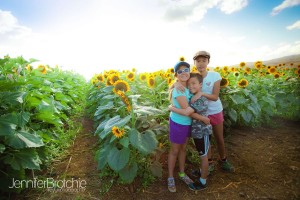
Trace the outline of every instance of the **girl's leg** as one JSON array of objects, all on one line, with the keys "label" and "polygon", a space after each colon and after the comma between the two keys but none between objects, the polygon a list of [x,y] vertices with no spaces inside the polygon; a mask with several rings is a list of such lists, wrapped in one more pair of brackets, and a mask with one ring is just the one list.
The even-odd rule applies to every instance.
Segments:
[{"label": "girl's leg", "polygon": [[176,162],[180,148],[181,145],[179,144],[171,143],[171,147],[168,157],[168,167],[169,177],[174,177],[174,170]]},{"label": "girl's leg", "polygon": [[179,154],[179,158],[178,156],[179,162],[179,170],[182,174],[183,172],[184,174],[185,168],[186,152],[187,140],[186,143],[180,145]]},{"label": "girl's leg", "polygon": [[[216,125],[213,125],[212,128],[213,128],[213,132],[217,146],[218,151],[219,153],[220,159],[225,159],[226,157],[225,146],[224,142],[223,129],[223,122]],[[207,155],[209,156],[211,155]],[[208,157],[210,158],[212,157]]]}]

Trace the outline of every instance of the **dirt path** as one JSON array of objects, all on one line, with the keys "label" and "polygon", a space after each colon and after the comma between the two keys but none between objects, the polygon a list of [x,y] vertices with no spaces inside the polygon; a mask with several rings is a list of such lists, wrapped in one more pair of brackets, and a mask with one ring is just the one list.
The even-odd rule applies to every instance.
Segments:
[{"label": "dirt path", "polygon": [[[103,195],[100,194],[100,188],[101,184],[97,170],[97,164],[94,160],[93,156],[97,145],[97,138],[91,135],[92,121],[84,120],[84,130],[79,134],[69,152],[69,156],[60,163],[53,167],[53,174],[57,174],[57,177],[73,178],[85,180],[87,184],[85,191],[80,191],[76,193],[64,192],[53,193],[45,191],[38,193],[28,193],[24,199],[101,199],[109,200],[134,199],[170,199],[174,200],[205,199],[288,199],[300,199],[300,132],[299,121],[295,122],[278,119],[276,119],[277,127],[245,128],[241,127],[232,130],[225,140],[227,150],[230,160],[234,165],[236,169],[235,173],[226,173],[218,169],[209,177],[208,182],[209,187],[206,190],[195,193],[187,189],[187,187],[176,178],[177,189],[177,193],[169,193],[166,187],[167,169],[167,154],[162,158],[163,166],[163,178],[158,180],[146,190],[139,190],[135,193],[130,193],[127,187],[120,185],[114,184],[109,192]],[[187,164],[187,172],[194,166]]]}]

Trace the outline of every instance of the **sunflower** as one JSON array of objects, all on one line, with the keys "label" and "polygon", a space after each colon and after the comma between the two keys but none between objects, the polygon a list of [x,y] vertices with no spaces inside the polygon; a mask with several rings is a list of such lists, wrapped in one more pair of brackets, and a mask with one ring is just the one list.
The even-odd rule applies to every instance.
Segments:
[{"label": "sunflower", "polygon": [[274,78],[279,78],[280,76],[281,75],[277,72],[275,73],[274,74]]},{"label": "sunflower", "polygon": [[262,63],[259,61],[258,60],[255,64],[255,68],[259,70],[260,69],[262,68]]},{"label": "sunflower", "polygon": [[245,73],[250,74],[251,73],[251,69],[248,67],[245,68]]},{"label": "sunflower", "polygon": [[185,58],[186,57],[182,56],[178,59],[183,62],[184,60],[185,62]]},{"label": "sunflower", "polygon": [[101,74],[100,73],[97,77],[97,78],[100,82],[104,82],[104,76]]},{"label": "sunflower", "polygon": [[228,70],[228,66],[224,66],[222,69],[223,72],[227,72]]},{"label": "sunflower", "polygon": [[115,83],[119,80],[120,80],[120,78],[118,74],[113,74],[109,76],[110,83],[113,85]]},{"label": "sunflower", "polygon": [[110,81],[110,78],[107,78],[106,81],[106,86],[111,86],[112,85]]},{"label": "sunflower", "polygon": [[295,74],[300,74],[300,68],[299,68],[295,70]]},{"label": "sunflower", "polygon": [[220,84],[221,88],[223,88],[229,85],[229,80],[225,78],[224,79],[223,76]]},{"label": "sunflower", "polygon": [[290,66],[293,66],[294,64],[295,63],[290,63]]},{"label": "sunflower", "polygon": [[167,81],[168,85],[171,86],[169,85],[173,84],[173,79],[172,78],[168,78]]},{"label": "sunflower", "polygon": [[197,67],[195,66],[192,67],[192,72],[198,72]]},{"label": "sunflower", "polygon": [[116,126],[115,125],[112,129],[112,132],[115,137],[120,138],[124,135],[124,129],[125,128],[121,129]]},{"label": "sunflower", "polygon": [[130,81],[134,81],[135,76],[133,72],[129,72],[126,76],[126,78]]},{"label": "sunflower", "polygon": [[245,62],[241,62],[240,65],[240,67],[243,67],[247,64]]},{"label": "sunflower", "polygon": [[132,68],[132,72],[136,72],[136,69],[134,68]]},{"label": "sunflower", "polygon": [[240,73],[236,72],[234,74],[236,77],[240,75],[238,74]]},{"label": "sunflower", "polygon": [[246,79],[242,79],[238,82],[238,86],[244,88],[248,86],[248,81]]},{"label": "sunflower", "polygon": [[268,69],[268,72],[272,74],[274,74],[276,72],[276,68],[274,67],[272,67]]},{"label": "sunflower", "polygon": [[147,79],[147,77],[145,73],[141,73],[143,74],[140,74],[139,78],[142,82],[143,81]]},{"label": "sunflower", "polygon": [[121,98],[123,102],[127,107],[127,110],[130,111],[131,109],[130,102],[126,95],[125,95],[123,91],[120,90],[115,93],[118,94]]},{"label": "sunflower", "polygon": [[27,69],[25,70],[32,71],[33,67],[32,66],[28,64],[25,68]]},{"label": "sunflower", "polygon": [[128,91],[130,91],[130,88],[129,84],[125,81],[121,80],[117,80],[113,85],[114,85],[114,90],[113,88],[114,93],[118,94],[117,93],[117,91],[123,91],[124,93]]},{"label": "sunflower", "polygon": [[39,72],[40,70],[42,74],[46,74],[47,73],[47,69],[46,66],[43,65],[39,65],[38,68]]},{"label": "sunflower", "polygon": [[153,88],[155,84],[155,81],[153,77],[149,77],[147,81],[148,86],[151,88]]},{"label": "sunflower", "polygon": [[237,71],[236,70],[236,68],[234,67],[230,67],[230,71],[233,72]]}]

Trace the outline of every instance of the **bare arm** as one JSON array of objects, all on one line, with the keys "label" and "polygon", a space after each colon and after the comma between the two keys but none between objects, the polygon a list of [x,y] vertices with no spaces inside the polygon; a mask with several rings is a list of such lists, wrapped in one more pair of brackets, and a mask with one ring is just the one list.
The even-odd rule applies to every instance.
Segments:
[{"label": "bare arm", "polygon": [[202,96],[206,97],[209,100],[213,101],[217,101],[219,97],[220,90],[220,86],[221,80],[217,81],[214,84],[213,90],[212,94],[209,94],[200,92],[193,96],[191,100],[192,103],[196,101],[196,99],[200,98]]},{"label": "bare arm", "polygon": [[197,113],[193,113],[190,115],[193,119],[197,119],[196,120],[204,122],[206,124],[210,124],[210,119],[207,117],[200,115]]},{"label": "bare arm", "polygon": [[185,108],[186,109],[177,108],[171,105],[170,104],[169,109],[170,111],[175,112],[182,115],[186,116],[190,116],[195,119],[199,121],[201,121],[205,123],[206,124],[210,124],[210,119],[207,117],[200,115],[196,113],[195,112],[193,108],[189,107]]},{"label": "bare arm", "polygon": [[177,108],[171,105],[170,104],[169,109],[170,111],[180,114],[180,115],[189,116],[193,113],[194,113],[194,109],[193,109],[190,107],[184,108],[186,109]]}]

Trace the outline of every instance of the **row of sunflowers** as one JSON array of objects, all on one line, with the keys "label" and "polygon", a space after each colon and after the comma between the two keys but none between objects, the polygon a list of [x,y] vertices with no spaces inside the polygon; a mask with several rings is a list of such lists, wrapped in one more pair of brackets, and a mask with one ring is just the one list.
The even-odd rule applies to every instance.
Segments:
[{"label": "row of sunflowers", "polygon": [[[99,136],[100,145],[96,155],[96,159],[102,175],[110,174],[122,183],[131,183],[137,176],[143,180],[150,176],[161,176],[162,170],[162,164],[158,161],[168,142],[168,107],[170,103],[168,99],[168,89],[175,81],[173,68],[149,73],[138,73],[135,68],[131,70],[108,70],[94,76],[91,81],[92,85],[90,89],[88,100],[89,110],[94,118],[96,130],[94,134]],[[273,116],[277,116],[300,119],[299,80],[300,66],[280,64],[276,66],[267,66],[259,61],[252,66],[246,66],[246,62],[241,62],[239,67],[217,67],[207,69],[219,72],[222,76],[220,97],[224,106],[225,122],[226,131],[235,125],[256,126],[270,122]],[[193,66],[191,72],[197,72],[197,67]]]},{"label": "row of sunflowers", "polygon": [[56,157],[63,153],[81,127],[76,125],[73,121],[75,117],[82,113],[85,103],[85,99],[80,98],[85,95],[85,88],[87,84],[84,78],[80,75],[65,71],[57,67],[52,68],[45,65],[41,65],[34,69],[31,64],[35,59],[26,60],[22,57],[12,58],[6,56],[0,59],[0,173],[1,179],[0,188],[0,192],[7,192],[13,190],[20,192],[25,186],[9,189],[13,179],[18,180],[24,180],[35,176],[34,171],[39,171],[47,168]]}]

